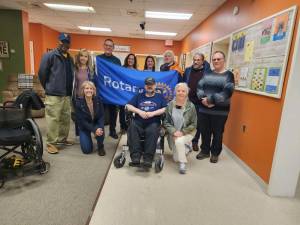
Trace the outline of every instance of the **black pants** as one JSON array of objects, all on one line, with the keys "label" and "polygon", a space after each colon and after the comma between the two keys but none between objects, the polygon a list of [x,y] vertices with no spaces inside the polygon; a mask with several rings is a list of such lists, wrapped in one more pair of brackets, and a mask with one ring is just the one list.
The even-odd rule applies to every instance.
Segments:
[{"label": "black pants", "polygon": [[120,106],[119,116],[120,124],[120,128],[124,130],[127,130],[127,126],[125,116],[125,106]]},{"label": "black pants", "polygon": [[194,138],[192,139],[192,143],[198,144],[198,143],[200,136],[200,130],[199,115],[199,105],[195,104],[194,105],[196,109],[197,115],[197,123],[196,132]]},{"label": "black pants", "polygon": [[201,139],[202,141],[201,146],[201,150],[204,154],[208,154],[210,153],[213,155],[217,156],[221,153],[222,149],[222,142],[224,129],[226,121],[228,116],[218,115],[212,115],[201,113],[199,113],[198,119],[200,126]]},{"label": "black pants", "polygon": [[104,108],[106,111],[106,107],[108,109],[109,113],[109,129],[110,133],[116,132],[116,128],[117,112],[117,106],[115,105],[108,104],[104,104]]},{"label": "black pants", "polygon": [[[143,155],[144,162],[145,161],[152,162],[156,149],[156,147],[159,135],[159,129],[160,125],[157,123],[151,123],[149,124],[141,123],[138,121],[132,120],[132,122],[129,127],[128,130],[128,142],[131,159],[140,160],[141,156]],[[141,138],[144,137],[144,144],[142,145]]]}]

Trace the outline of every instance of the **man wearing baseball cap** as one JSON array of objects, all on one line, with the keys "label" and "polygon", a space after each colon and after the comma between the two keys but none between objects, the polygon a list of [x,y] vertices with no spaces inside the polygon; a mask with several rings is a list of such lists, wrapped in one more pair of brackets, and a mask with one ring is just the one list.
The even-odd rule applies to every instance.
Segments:
[{"label": "man wearing baseball cap", "polygon": [[52,154],[58,153],[58,149],[57,146],[62,145],[71,145],[74,143],[67,140],[70,126],[70,117],[71,111],[70,106],[73,84],[73,71],[74,65],[72,57],[69,55],[68,51],[70,47],[71,40],[70,35],[61,32],[58,37],[59,44],[57,48],[45,54],[42,58],[38,74],[41,84],[45,90],[46,96],[45,101],[46,109],[45,109],[47,128],[47,151]]},{"label": "man wearing baseball cap", "polygon": [[[160,115],[164,113],[167,103],[165,99],[162,94],[155,92],[156,87],[156,83],[154,77],[147,77],[144,82],[145,84],[145,92],[139,93],[130,100],[126,106],[127,110],[128,110],[136,114],[130,125],[128,129],[128,138],[129,148],[131,160],[130,166],[140,166],[140,161],[143,155],[143,166],[147,168],[151,168],[153,159],[155,153],[157,141],[159,136],[160,119]],[[144,144],[144,150],[141,144],[140,140],[143,135],[145,137]]]}]

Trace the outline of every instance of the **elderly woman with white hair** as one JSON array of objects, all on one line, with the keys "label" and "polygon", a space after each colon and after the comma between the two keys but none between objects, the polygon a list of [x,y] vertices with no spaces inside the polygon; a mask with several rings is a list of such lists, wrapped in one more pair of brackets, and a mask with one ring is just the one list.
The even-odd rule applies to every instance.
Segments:
[{"label": "elderly woman with white hair", "polygon": [[197,115],[194,104],[188,100],[188,93],[189,89],[186,83],[178,83],[175,88],[176,95],[175,99],[170,102],[166,109],[166,116],[163,124],[167,131],[168,135],[167,137],[170,149],[173,151],[173,157],[174,161],[179,163],[179,173],[184,174],[186,173],[187,154],[191,151],[191,140],[193,139],[193,135],[190,133],[196,128],[197,122]]},{"label": "elderly woman with white hair", "polygon": [[161,64],[160,71],[164,72],[162,71],[176,70],[178,74],[178,82],[181,82],[183,79],[183,71],[181,69],[179,65],[175,60],[175,56],[173,51],[172,50],[168,50],[163,53],[164,58],[164,63],[162,66]]}]

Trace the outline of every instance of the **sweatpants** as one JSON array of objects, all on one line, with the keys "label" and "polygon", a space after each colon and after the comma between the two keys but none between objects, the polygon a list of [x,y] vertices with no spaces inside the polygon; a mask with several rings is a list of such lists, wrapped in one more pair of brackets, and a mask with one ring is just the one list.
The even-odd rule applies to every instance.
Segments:
[{"label": "sweatpants", "polygon": [[[131,159],[138,160],[140,160],[143,155],[144,162],[145,161],[150,161],[152,162],[156,149],[159,133],[160,124],[155,122],[153,123],[148,124],[144,123],[141,123],[133,119],[128,129],[128,142]],[[142,137],[144,137],[144,141],[143,146],[141,142]]]}]

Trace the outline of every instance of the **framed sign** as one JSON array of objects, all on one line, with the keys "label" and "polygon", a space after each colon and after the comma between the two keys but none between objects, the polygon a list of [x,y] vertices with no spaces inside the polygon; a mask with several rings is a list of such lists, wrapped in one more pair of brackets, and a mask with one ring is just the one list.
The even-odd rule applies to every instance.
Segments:
[{"label": "framed sign", "polygon": [[0,58],[9,58],[9,51],[8,42],[6,41],[0,41]]}]

